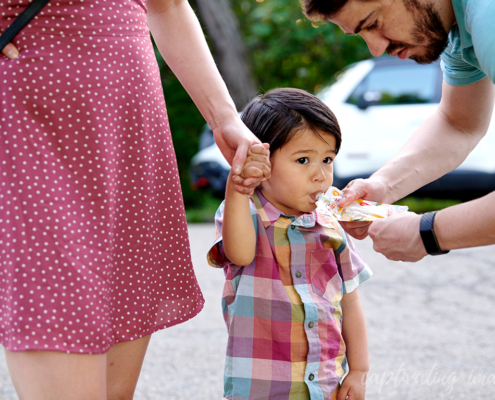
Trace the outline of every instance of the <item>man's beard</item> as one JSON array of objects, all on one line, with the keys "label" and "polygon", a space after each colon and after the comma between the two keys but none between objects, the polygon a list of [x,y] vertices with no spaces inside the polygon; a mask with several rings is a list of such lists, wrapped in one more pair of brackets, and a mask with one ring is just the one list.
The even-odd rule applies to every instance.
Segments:
[{"label": "man's beard", "polygon": [[[414,38],[418,45],[422,45],[425,49],[425,54],[411,56],[410,58],[420,64],[429,64],[437,60],[448,45],[448,32],[445,31],[439,13],[433,8],[432,4],[423,5],[419,4],[418,0],[403,0],[407,10],[414,16],[415,22],[415,26],[412,32]],[[389,54],[400,48],[407,48],[416,47],[400,42],[392,41],[385,51]]]}]

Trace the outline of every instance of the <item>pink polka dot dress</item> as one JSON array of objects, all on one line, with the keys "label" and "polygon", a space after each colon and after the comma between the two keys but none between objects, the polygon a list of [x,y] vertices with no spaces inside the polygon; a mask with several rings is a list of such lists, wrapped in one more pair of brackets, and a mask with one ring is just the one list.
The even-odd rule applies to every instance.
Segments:
[{"label": "pink polka dot dress", "polygon": [[[190,319],[200,311],[204,302],[192,268],[186,222],[177,168],[158,69],[145,18],[146,0],[52,0],[14,40],[21,54],[17,60],[0,59],[0,342],[11,351],[34,350],[55,350],[73,353],[104,353],[117,342],[133,340]],[[30,0],[0,0],[0,31],[5,30]]]}]

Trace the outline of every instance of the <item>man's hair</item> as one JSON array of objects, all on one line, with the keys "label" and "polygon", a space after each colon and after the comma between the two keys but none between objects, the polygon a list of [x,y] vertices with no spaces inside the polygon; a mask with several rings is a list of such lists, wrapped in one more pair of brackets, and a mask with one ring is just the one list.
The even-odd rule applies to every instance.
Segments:
[{"label": "man's hair", "polygon": [[348,0],[300,0],[303,10],[305,14],[310,20],[317,21],[332,17],[340,11],[344,7]]},{"label": "man's hair", "polygon": [[317,135],[321,137],[320,131],[334,136],[336,140],[336,152],[338,153],[341,143],[341,132],[337,119],[333,113],[320,99],[303,90],[292,88],[280,88],[271,90],[264,94],[259,95],[248,103],[242,112],[241,118],[247,127],[259,138],[262,143],[269,143],[271,154],[291,140],[299,129],[309,128]]}]

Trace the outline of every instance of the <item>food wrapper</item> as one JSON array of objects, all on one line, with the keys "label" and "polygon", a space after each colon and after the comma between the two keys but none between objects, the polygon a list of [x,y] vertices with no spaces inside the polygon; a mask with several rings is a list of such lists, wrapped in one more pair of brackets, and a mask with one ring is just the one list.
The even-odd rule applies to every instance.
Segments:
[{"label": "food wrapper", "polygon": [[373,221],[379,219],[385,218],[392,215],[407,211],[409,207],[405,206],[392,205],[373,202],[359,199],[354,201],[348,207],[339,207],[337,203],[342,198],[342,192],[338,189],[334,187],[330,187],[327,192],[318,194],[316,198],[317,200],[316,204],[318,210],[327,215],[333,216],[340,221]]}]

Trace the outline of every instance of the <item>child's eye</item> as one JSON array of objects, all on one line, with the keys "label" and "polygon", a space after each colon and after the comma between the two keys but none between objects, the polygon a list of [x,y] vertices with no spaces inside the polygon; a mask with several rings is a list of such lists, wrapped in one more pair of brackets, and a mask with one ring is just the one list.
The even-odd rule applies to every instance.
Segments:
[{"label": "child's eye", "polygon": [[327,158],[324,158],[323,162],[328,164],[332,163],[333,160],[329,157],[325,157]]},{"label": "child's eye", "polygon": [[300,158],[296,161],[301,164],[305,164],[309,162],[308,158],[307,157],[304,157]]}]

